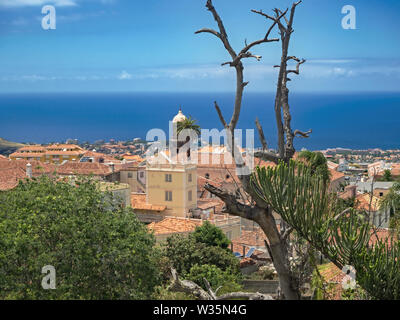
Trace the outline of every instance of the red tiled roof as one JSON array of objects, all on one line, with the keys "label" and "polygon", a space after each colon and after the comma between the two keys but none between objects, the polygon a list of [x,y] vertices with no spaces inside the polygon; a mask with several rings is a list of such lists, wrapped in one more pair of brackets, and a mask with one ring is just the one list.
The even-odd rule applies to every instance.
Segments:
[{"label": "red tiled roof", "polygon": [[344,174],[335,170],[331,169],[329,169],[329,170],[331,174],[331,182],[344,178],[345,176]]},{"label": "red tiled roof", "polygon": [[186,219],[180,218],[168,217],[159,222],[153,222],[147,226],[149,230],[154,232],[155,235],[175,233],[193,232],[198,225],[199,227],[202,223],[202,220]]},{"label": "red tiled roof", "polygon": [[242,268],[256,264],[257,263],[253,260],[255,259],[249,258],[243,258],[242,260],[241,258],[240,264],[240,268]]},{"label": "red tiled roof", "polygon": [[90,174],[101,176],[105,176],[112,173],[111,168],[104,164],[99,163],[81,162],[68,162],[61,165],[57,168],[57,173],[61,175],[92,175]]},{"label": "red tiled roof", "polygon": [[82,151],[66,151],[61,150],[57,151],[46,151],[45,155],[67,155],[78,156],[82,155]]},{"label": "red tiled roof", "polygon": [[28,145],[23,147],[19,149],[17,150],[19,151],[44,151],[42,152],[46,151],[46,148],[40,145]]},{"label": "red tiled roof", "polygon": [[18,184],[20,180],[26,178],[26,174],[22,169],[18,168],[12,168],[8,169],[0,169],[0,190],[4,191],[7,190],[15,188]]},{"label": "red tiled roof", "polygon": [[154,205],[146,203],[146,194],[132,193],[131,196],[131,205],[133,209],[140,210],[159,211],[164,211],[166,208],[166,206],[160,205]]},{"label": "red tiled roof", "polygon": [[30,161],[24,160],[13,160],[15,161],[2,160],[0,163],[0,190],[6,190],[14,188],[18,185],[18,181],[27,178],[26,171],[27,164],[30,163],[32,167],[32,176],[39,176],[45,174],[52,174],[55,170],[56,166],[51,164],[46,164],[42,162],[35,160]]},{"label": "red tiled roof", "polygon": [[71,149],[83,151],[85,150],[83,149],[77,145],[69,144],[55,144],[44,147],[48,150],[53,149],[65,150],[63,149]]},{"label": "red tiled roof", "polygon": [[120,161],[111,156],[110,156],[106,154],[93,151],[85,151],[83,155],[85,157],[89,157],[97,159],[99,159],[101,158],[108,161],[119,162],[121,162]]},{"label": "red tiled roof", "polygon": [[80,147],[76,145],[62,144],[57,145],[43,146],[37,145],[33,145],[25,146],[19,149],[15,152],[10,155],[10,157],[40,157],[46,155],[74,155],[79,156],[83,154],[84,150]]},{"label": "red tiled roof", "polygon": [[203,210],[204,210],[216,207],[214,208],[219,208],[224,205],[223,201],[217,198],[212,198],[208,199],[204,199],[198,200],[197,207]]},{"label": "red tiled roof", "polygon": [[371,195],[367,193],[364,194],[360,194],[356,196],[357,205],[357,209],[359,210],[363,210],[368,211],[370,210],[375,212],[380,210],[379,209],[380,203],[380,199],[373,195],[371,200]]},{"label": "red tiled roof", "polygon": [[32,152],[15,152],[11,154],[10,157],[21,158],[40,158],[44,156],[45,154],[46,153]]}]

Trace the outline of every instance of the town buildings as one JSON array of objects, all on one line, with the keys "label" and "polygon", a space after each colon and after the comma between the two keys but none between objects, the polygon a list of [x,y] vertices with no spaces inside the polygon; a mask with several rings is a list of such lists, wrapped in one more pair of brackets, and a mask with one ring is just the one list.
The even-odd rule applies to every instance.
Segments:
[{"label": "town buildings", "polygon": [[43,162],[50,163],[60,164],[66,161],[74,162],[78,162],[85,152],[82,148],[76,145],[68,144],[55,144],[47,146],[31,145],[22,147],[18,151],[11,154],[10,157],[11,160],[25,160],[30,161],[35,160]]}]

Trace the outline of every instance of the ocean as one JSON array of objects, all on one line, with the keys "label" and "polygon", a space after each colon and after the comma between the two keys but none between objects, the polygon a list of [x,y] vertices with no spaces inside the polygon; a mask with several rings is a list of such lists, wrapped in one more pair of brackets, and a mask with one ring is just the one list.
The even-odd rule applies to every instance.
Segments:
[{"label": "ocean", "polygon": [[[181,106],[184,114],[197,120],[199,125],[204,129],[222,128],[213,104],[214,100],[218,102],[227,120],[230,119],[234,97],[234,93],[61,93],[45,93],[41,94],[0,94],[0,137],[17,142],[32,142],[39,143],[60,142],[70,138],[82,141],[108,140],[112,138],[118,140],[126,140],[138,137],[145,138],[148,131],[154,127],[168,131],[168,121],[174,117]],[[400,93],[360,93],[330,94],[293,93],[290,99],[292,114],[292,128],[305,131],[313,128],[313,133],[309,139],[296,139],[296,148],[314,150],[336,147],[359,149],[378,148],[389,149],[400,148]],[[274,94],[245,93],[238,129],[253,129],[255,118],[259,117],[264,129],[270,147],[276,147],[276,130],[274,114]]]}]

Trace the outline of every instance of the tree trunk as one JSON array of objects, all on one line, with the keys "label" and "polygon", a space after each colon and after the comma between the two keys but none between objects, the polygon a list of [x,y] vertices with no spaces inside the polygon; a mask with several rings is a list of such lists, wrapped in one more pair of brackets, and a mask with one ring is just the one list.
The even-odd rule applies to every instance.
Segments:
[{"label": "tree trunk", "polygon": [[290,270],[290,264],[288,258],[288,252],[285,241],[281,237],[276,225],[275,220],[272,215],[272,210],[270,208],[264,209],[265,213],[259,216],[256,222],[258,223],[263,231],[266,235],[269,242],[269,247],[272,260],[279,277],[281,290],[284,296],[284,299],[291,300],[299,300],[301,296],[299,290],[295,286],[296,280],[295,282]]}]

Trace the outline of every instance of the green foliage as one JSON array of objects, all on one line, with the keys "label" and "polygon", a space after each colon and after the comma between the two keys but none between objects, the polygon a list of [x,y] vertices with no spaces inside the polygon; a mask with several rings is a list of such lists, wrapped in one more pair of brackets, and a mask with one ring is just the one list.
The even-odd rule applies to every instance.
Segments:
[{"label": "green foliage", "polygon": [[390,169],[389,171],[388,169],[384,171],[384,174],[382,178],[382,181],[393,181],[393,179]]},{"label": "green foliage", "polygon": [[168,258],[168,266],[175,268],[180,276],[184,277],[189,273],[191,268],[195,265],[200,265],[207,264],[214,265],[224,271],[229,269],[232,272],[236,274],[240,274],[239,261],[230,251],[217,246],[210,246],[196,240],[194,236],[185,237],[181,235],[174,235],[169,237],[163,247],[163,255]]},{"label": "green foliage", "polygon": [[204,277],[209,282],[214,292],[217,288],[221,288],[218,291],[218,295],[238,291],[241,289],[241,285],[239,284],[240,278],[237,273],[233,272],[229,268],[224,271],[214,265],[204,264],[203,265],[195,264],[190,270],[186,277],[186,279],[194,282],[200,286],[205,290],[207,290],[204,280]]},{"label": "green foliage", "polygon": [[[124,209],[114,203],[111,192],[106,195],[100,192],[94,183],[88,179],[78,181],[76,185],[54,181],[46,176],[39,179],[22,183],[14,190],[0,193],[0,299],[145,299],[150,297],[160,278],[155,261],[156,253],[153,248],[155,241],[153,236],[148,233],[146,227],[138,221],[131,209]],[[40,285],[44,276],[41,272],[44,265],[53,265],[56,270],[56,290],[44,290]]]},{"label": "green foliage", "polygon": [[178,134],[182,132],[183,130],[187,129],[194,130],[198,136],[201,133],[200,126],[196,124],[197,120],[193,119],[189,116],[189,117],[185,119],[186,120],[177,123],[177,132]]},{"label": "green foliage", "polygon": [[342,213],[343,206],[339,205],[336,197],[328,193],[323,177],[313,174],[312,170],[304,164],[291,161],[289,165],[281,163],[274,168],[257,168],[251,179],[252,186],[257,195],[271,206],[290,226],[294,228],[301,237],[308,241],[331,261],[341,269],[345,264],[354,266],[358,283],[371,296],[377,299],[395,299],[400,298],[400,245],[396,240],[390,238],[388,243],[380,241],[371,248],[369,244],[371,237],[371,227],[364,215],[351,208]]},{"label": "green foliage", "polygon": [[164,284],[164,285],[156,287],[153,297],[154,300],[194,300],[196,299],[193,295],[181,292],[177,292],[169,290],[168,286],[170,285],[168,284]]},{"label": "green foliage", "polygon": [[245,279],[252,280],[272,280],[276,279],[276,276],[273,269],[266,268],[264,269],[260,269],[257,271],[252,273],[245,276]]},{"label": "green foliage", "polygon": [[192,235],[194,237],[195,241],[199,243],[203,243],[209,246],[217,246],[226,249],[230,243],[229,239],[226,236],[221,229],[212,224],[208,221],[205,221],[202,225],[197,227]]},{"label": "green foliage", "polygon": [[394,230],[396,233],[400,233],[400,182],[395,182],[391,189],[390,189],[389,193],[384,196],[380,203],[380,208],[385,210],[389,210],[392,212],[392,216],[390,220],[390,228]]},{"label": "green foliage", "polygon": [[298,159],[301,160],[305,160],[309,167],[310,167],[311,171],[312,174],[316,174],[322,177],[323,181],[327,183],[330,180],[331,174],[328,167],[326,158],[325,157],[321,152],[303,151],[299,153]]}]

